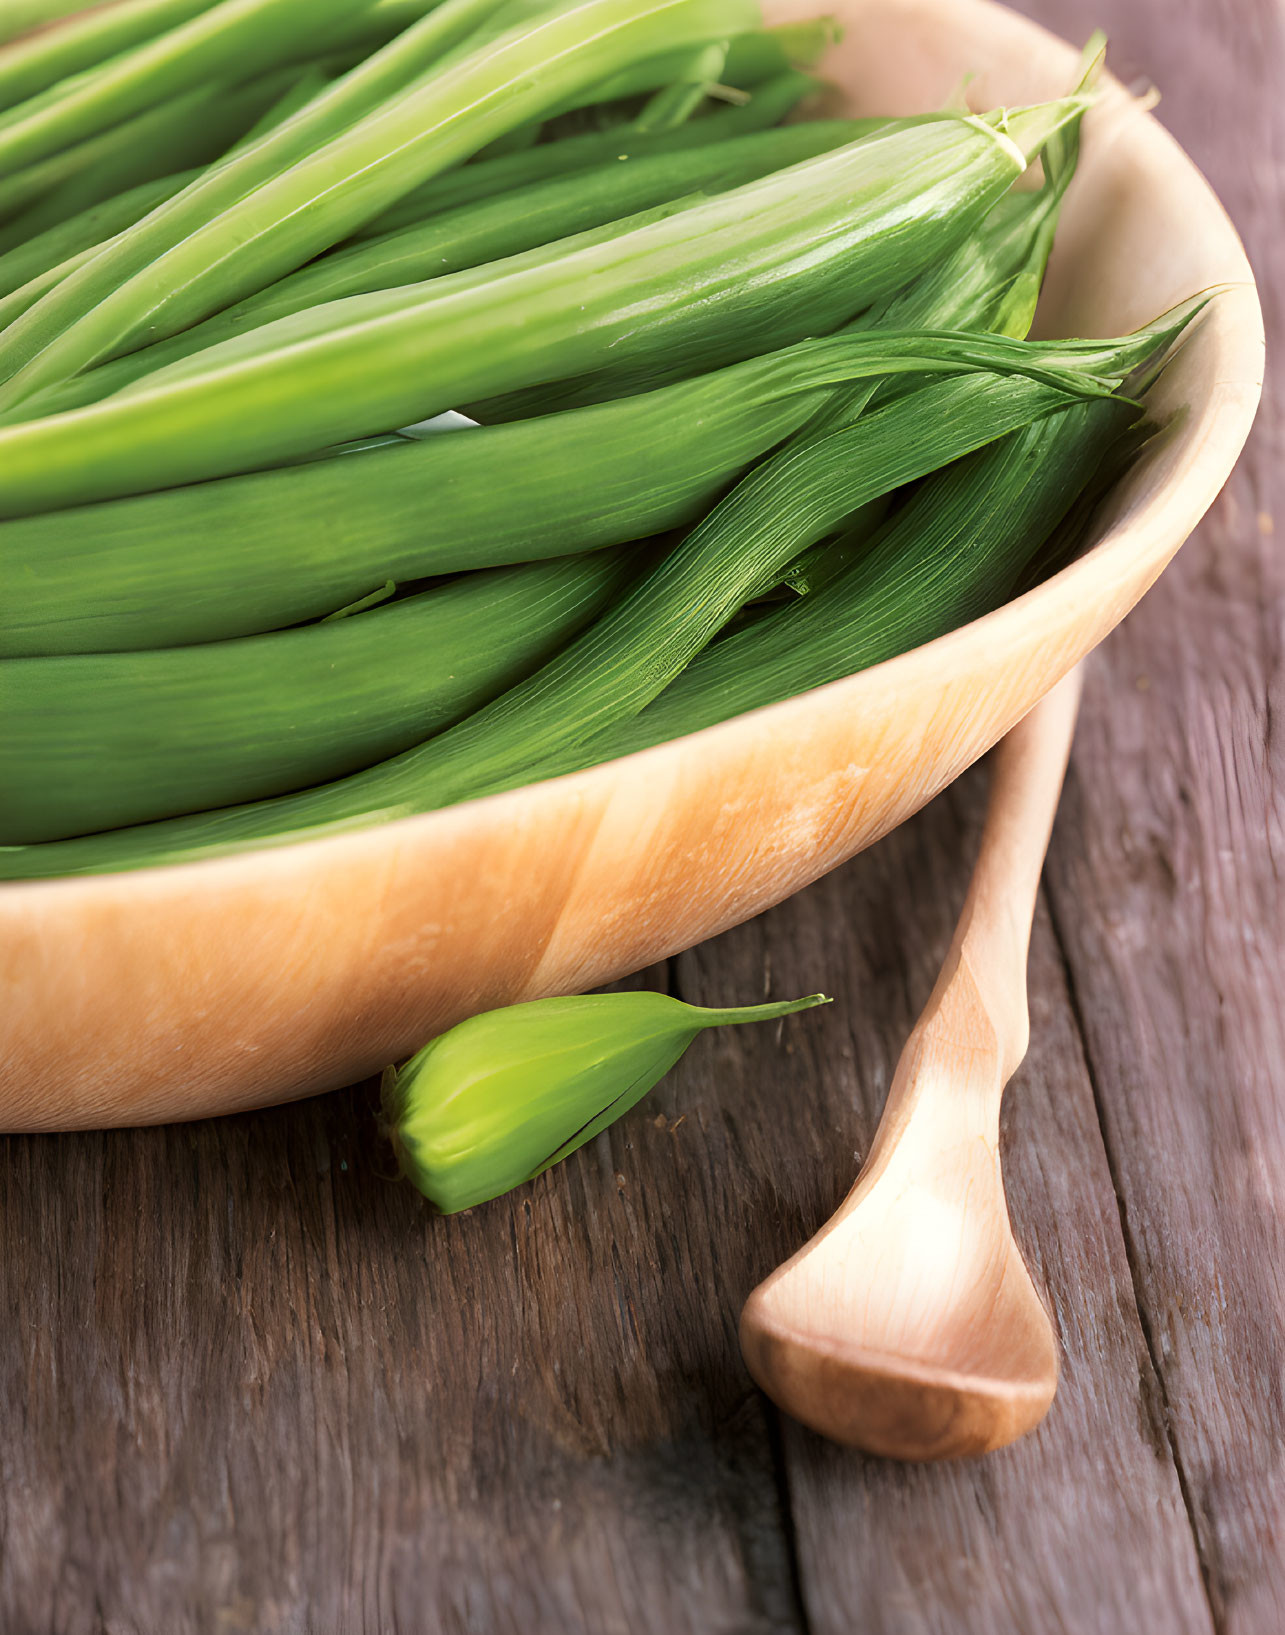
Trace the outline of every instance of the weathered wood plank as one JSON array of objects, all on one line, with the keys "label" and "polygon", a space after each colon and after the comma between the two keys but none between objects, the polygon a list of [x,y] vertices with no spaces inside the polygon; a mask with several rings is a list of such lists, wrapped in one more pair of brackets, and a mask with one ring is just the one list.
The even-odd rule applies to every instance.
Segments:
[{"label": "weathered wood plank", "polygon": [[[1005,1105],[1006,1172],[1016,1226],[1050,1299],[1065,1359],[1052,1415],[1032,1438],[985,1460],[935,1467],[906,1467],[845,1452],[794,1426],[785,1427],[788,1480],[810,1628],[818,1635],[851,1631],[996,1635],[1051,1629],[1083,1635],[1133,1628],[1195,1633],[1212,1627],[1137,1311],[1095,1108],[1048,922],[1041,912],[1032,960],[1033,1050]],[[868,1144],[898,1055],[944,955],[975,850],[985,778],[976,774],[883,844],[772,914],[676,961],[680,991],[703,1002],[729,987],[745,998],[770,976],[774,993],[823,987],[839,1001],[787,1060],[775,1088],[774,1143],[746,1178],[762,1202],[764,1240],[784,1224],[792,1249],[839,1203]],[[720,1044],[728,1081],[756,1074],[754,1042],[730,1031]]]},{"label": "weathered wood plank", "polygon": [[[1248,1635],[1282,1627],[1285,1132],[1280,1106],[1282,947],[1282,578],[1281,393],[1270,397],[1250,456],[1205,528],[1097,665],[1052,862],[1052,895],[1124,1214],[1132,1283],[1064,983],[1047,922],[1036,927],[1033,1053],[1008,1105],[1007,1158],[1018,1223],[1048,1286],[1068,1356],[1051,1420],[1032,1441],[978,1465],[912,1472],[847,1455],[787,1428],[788,1519],[781,1513],[768,1412],[741,1372],[733,1338],[740,1298],[842,1195],[963,893],[981,778],[831,882],[680,963],[688,996],[738,1000],[826,985],[850,1005],[769,1030],[706,1037],[659,1095],[553,1176],[493,1209],[438,1223],[387,1178],[368,1087],[321,1102],[193,1128],[0,1142],[0,1626],[17,1631],[351,1630],[836,1631],[1211,1629],[1174,1467],[1176,1456],[1219,1630]],[[1073,38],[1104,21],[1124,74],[1147,73],[1168,93],[1162,113],[1214,180],[1248,239],[1279,336],[1282,26],[1271,0],[1029,0],[1023,7]],[[802,1607],[790,1553],[790,1524],[801,1545]]]},{"label": "weathered wood plank", "polygon": [[[1278,531],[1285,527],[1285,389],[1270,367],[1262,413],[1239,469],[1204,525],[1139,610],[1107,645],[1092,675],[1065,811],[1078,844],[1058,847],[1050,880],[1057,925],[1067,953],[1125,1219],[1134,1272],[1163,1388],[1166,1413],[1220,1628],[1241,1635],[1285,1627],[1285,1106],[1284,1100],[1285,860],[1285,564]],[[1102,19],[1127,70],[1149,76],[1164,93],[1159,112],[1210,178],[1245,238],[1267,312],[1269,358],[1285,336],[1285,13],[1271,1],[1049,0],[1034,8],[1082,30]]]},{"label": "weathered wood plank", "polygon": [[11,1138],[0,1145],[0,1345],[0,1628],[16,1631],[418,1631],[753,1632],[783,1635],[800,1627],[764,1407],[741,1370],[735,1347],[735,1295],[748,1281],[745,1205],[721,1123],[708,1140],[697,1115],[673,1134],[652,1109],[509,1201],[446,1220],[432,1217],[409,1188],[392,1182],[370,1087],[293,1108],[188,1127],[52,1138]]}]

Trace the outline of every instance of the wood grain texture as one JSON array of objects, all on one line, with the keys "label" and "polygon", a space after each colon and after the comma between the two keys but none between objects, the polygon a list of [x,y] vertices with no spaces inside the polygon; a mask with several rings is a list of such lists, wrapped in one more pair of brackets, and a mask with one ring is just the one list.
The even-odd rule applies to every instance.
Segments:
[{"label": "wood grain texture", "polygon": [[[1002,1127],[1006,1182],[1015,1226],[1032,1273],[1050,1303],[1062,1353],[1062,1377],[1050,1415],[1029,1438],[982,1460],[918,1468],[862,1458],[790,1424],[785,1427],[786,1472],[809,1629],[818,1635],[1026,1635],[1054,1629],[1069,1635],[1121,1635],[1139,1628],[1181,1635],[1213,1628],[1163,1422],[1160,1397],[1138,1314],[1091,1089],[1067,1004],[1061,966],[1046,914],[1039,913],[1032,943],[1032,1047],[1005,1100]],[[779,1216],[799,1243],[835,1208],[868,1145],[903,1042],[928,997],[951,936],[978,838],[985,779],[973,775],[870,855],[761,920],[676,960],[679,989],[698,1001],[730,981],[742,992],[825,981],[844,998],[838,1026],[817,1037],[818,1053],[797,1051],[775,1091],[783,1146],[769,1174]],[[726,1079],[754,1072],[753,1043],[729,1035],[720,1044]]]},{"label": "wood grain texture", "polygon": [[390,1150],[375,1137],[373,1093],[369,1087],[297,1109],[201,1125],[67,1139],[11,1138],[0,1145],[0,1384],[8,1433],[0,1442],[0,1628],[18,1632],[350,1631],[673,1632],[782,1635],[800,1628],[763,1404],[738,1363],[734,1307],[715,1292],[748,1284],[755,1245],[721,1113],[707,1133],[697,1097],[675,1133],[650,1108],[564,1168],[494,1207],[440,1220],[389,1174]]},{"label": "wood grain texture", "polygon": [[[1238,1635],[1285,1628],[1285,952],[1285,465],[1285,391],[1277,369],[1244,459],[1203,528],[1095,666],[1065,810],[1078,844],[1057,850],[1050,882],[1058,927],[1070,968],[1165,1409],[1220,1629]],[[1270,0],[1129,4],[1110,7],[1119,60],[1165,89],[1164,118],[1212,179],[1240,227],[1265,296],[1270,348],[1282,345],[1285,287],[1285,13]],[[1097,20],[1101,6],[1046,0],[1043,15]]]},{"label": "wood grain texture", "polygon": [[368,1088],[282,1111],[158,1130],[6,1139],[0,1152],[0,1390],[14,1435],[0,1443],[0,1614],[17,1630],[251,1630],[758,1631],[1022,1631],[1052,1627],[1086,1634],[1143,1627],[1204,1634],[1211,1626],[1129,1280],[1105,1158],[1046,921],[1037,928],[1033,1051],[1007,1114],[1010,1187],[1024,1248],[1050,1296],[1064,1353],[1060,1398],[1037,1437],[988,1461],[919,1472],[841,1452],[787,1426],[784,1481],[774,1463],[775,1430],[738,1360],[734,1327],[743,1295],[834,1207],[867,1140],[895,1058],[944,953],[976,840],[985,775],[969,781],[868,856],[769,915],[673,963],[685,998],[751,1000],[826,982],[845,1002],[772,1028],[706,1035],[652,1098],[556,1172],[494,1206],[440,1221],[388,1178]]},{"label": "wood grain texture", "polygon": [[[1063,1349],[1060,1396],[1036,1436],[979,1464],[915,1471],[843,1452],[774,1419],[740,1368],[734,1326],[742,1297],[834,1208],[859,1160],[906,1031],[926,996],[967,881],[986,786],[981,769],[877,848],[769,915],[671,963],[683,997],[741,1002],[823,986],[844,1002],[774,1028],[706,1035],[654,1096],[559,1170],[497,1205],[441,1222],[389,1178],[369,1085],[296,1107],[179,1127],[0,1140],[0,1622],[6,1635],[371,1631],[933,1635],[1275,1635],[1282,1614],[1283,1366],[1282,877],[1285,404],[1274,387],[1234,483],[1158,587],[1094,662],[1048,876],[1053,916],[1039,915],[1031,960],[1032,1049],[1005,1105],[1005,1162],[1019,1236],[1051,1304]],[[1164,85],[1164,117],[1216,183],[1249,241],[1280,344],[1282,200],[1280,14],[1270,0],[1031,0],[1027,8],[1072,39],[1104,23],[1120,70]]]}]

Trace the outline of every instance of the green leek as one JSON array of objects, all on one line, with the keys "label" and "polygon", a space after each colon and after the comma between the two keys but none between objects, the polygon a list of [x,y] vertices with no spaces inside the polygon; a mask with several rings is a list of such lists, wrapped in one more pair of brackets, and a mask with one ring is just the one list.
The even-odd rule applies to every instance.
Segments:
[{"label": "green leek", "polygon": [[476,1015],[439,1036],[400,1068],[387,1070],[383,1085],[384,1114],[402,1171],[442,1214],[483,1203],[540,1174],[575,1151],[639,1101],[671,1069],[702,1030],[776,1019],[829,1002],[824,995],[724,1010],[691,1006],[664,994],[640,991],[538,1000]]}]

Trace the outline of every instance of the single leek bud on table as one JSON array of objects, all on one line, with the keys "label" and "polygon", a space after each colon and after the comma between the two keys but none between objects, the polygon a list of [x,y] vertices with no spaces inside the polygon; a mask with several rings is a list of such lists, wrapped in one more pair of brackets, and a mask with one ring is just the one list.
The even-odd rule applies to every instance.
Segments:
[{"label": "single leek bud on table", "polygon": [[548,998],[479,1014],[441,1035],[399,1068],[388,1068],[383,1079],[384,1111],[402,1171],[441,1213],[452,1213],[501,1195],[561,1161],[637,1103],[674,1065],[701,1031],[714,1026],[771,1020],[830,1001],[822,994],[730,1010],[695,1007],[654,991]]}]

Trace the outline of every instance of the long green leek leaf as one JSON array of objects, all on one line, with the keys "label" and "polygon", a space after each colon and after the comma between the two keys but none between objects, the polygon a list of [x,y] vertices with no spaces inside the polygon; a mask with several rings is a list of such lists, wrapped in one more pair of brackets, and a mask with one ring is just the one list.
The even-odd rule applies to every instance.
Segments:
[{"label": "long green leek leaf", "polygon": [[[64,378],[98,359],[176,332],[284,275],[343,238],[416,184],[468,157],[488,140],[532,118],[562,95],[662,37],[679,41],[704,37],[731,16],[754,14],[753,0],[568,0],[492,40],[455,54],[319,148],[299,158],[155,258],[136,282],[127,281],[72,324],[9,382],[9,401],[19,401],[50,377]],[[0,342],[0,362],[13,357],[7,342],[70,286],[100,265],[96,260],[30,311]],[[386,48],[386,56],[446,15],[443,6]],[[271,143],[271,137],[247,151],[247,161]],[[297,118],[279,129],[288,133],[303,122]]]},{"label": "long green leek leaf", "polygon": [[[108,239],[134,223],[190,182],[199,172],[194,168],[137,184],[92,205],[0,253],[0,295],[7,296],[52,270],[66,268],[61,276],[74,269],[67,265],[74,258],[98,248]],[[0,308],[0,330],[8,321]]]},{"label": "long green leek leaf", "polygon": [[[220,0],[174,28],[97,67],[57,84],[0,116],[0,171],[29,165],[173,97],[224,78],[244,78],[286,62],[297,47],[298,0]],[[309,0],[309,28],[320,30],[358,8],[361,0]]]},{"label": "long green leek leaf", "polygon": [[0,843],[56,838],[274,795],[343,775],[405,749],[470,713],[533,671],[603,608],[637,568],[636,552],[595,554],[461,576],[440,587],[331,623],[245,639],[134,653],[12,660],[0,665]]},{"label": "long green leek leaf", "polygon": [[[836,37],[835,24],[828,18],[805,23],[744,31],[713,45],[721,46],[717,81],[723,86],[749,92],[783,74],[815,63]],[[590,103],[608,103],[626,100],[648,92],[691,79],[711,80],[703,61],[704,51],[670,50],[635,63],[573,97],[557,113]]]},{"label": "long green leek leaf", "polygon": [[[79,0],[6,0],[5,8],[0,13],[0,44],[20,37],[29,31],[72,16],[86,9]],[[110,0],[98,0],[92,9],[105,8]]]},{"label": "long green leek leaf", "polygon": [[[656,130],[630,126],[569,136],[522,151],[491,158],[483,156],[405,193],[392,207],[371,219],[352,238],[359,240],[380,235],[450,209],[545,182],[554,177],[651,155],[683,152],[700,145],[725,141],[774,126],[817,86],[809,75],[792,71],[765,84],[743,105],[726,108],[672,129]],[[853,135],[869,134],[890,122],[873,120],[853,121]]]},{"label": "long green leek leaf", "polygon": [[927,642],[996,607],[1010,595],[1023,570],[1139,412],[1129,403],[1099,401],[1061,410],[931,477],[844,573],[805,596],[786,603],[751,626],[711,645],[642,713],[613,725],[563,758],[544,763],[539,775],[551,776],[639,750],[821,686]]},{"label": "long green leek leaf", "polygon": [[216,81],[160,105],[110,131],[0,181],[0,209],[21,198],[25,208],[0,230],[0,249],[10,249],[123,190],[191,166],[211,163],[277,100],[296,72],[283,69],[235,87]]},{"label": "long green leek leaf", "polygon": [[808,122],[672,154],[650,155],[624,163],[550,179],[511,196],[489,198],[433,216],[429,220],[335,252],[175,337],[102,365],[25,402],[9,419],[28,419],[94,403],[173,362],[284,317],[352,295],[405,286],[516,255],[696,191],[722,191],[842,145],[853,136],[849,121]]},{"label": "long green leek leaf", "polygon": [[66,20],[59,28],[42,31],[0,56],[0,108],[7,108],[44,90],[68,76],[102,63],[105,59],[153,37],[209,8],[214,0],[116,0],[113,4],[94,7]]},{"label": "long green leek leaf", "polygon": [[[690,349],[710,363],[731,360],[829,328],[889,290],[961,238],[984,216],[1024,163],[1014,144],[977,119],[955,119],[913,125],[866,139],[565,255],[535,252],[536,261],[357,297],[278,321],[163,370],[101,404],[0,430],[0,515],[10,516],[234,472],[383,430],[519,386]],[[1041,115],[1054,126],[1077,112],[1071,105]]]},{"label": "long green leek leaf", "polygon": [[92,836],[0,852],[0,874],[12,879],[128,867],[290,840],[355,824],[370,824],[464,800],[526,781],[532,766],[562,760],[593,735],[645,708],[747,600],[772,583],[793,554],[830,531],[857,507],[1067,403],[1068,391],[1021,376],[1007,378],[980,374],[921,387],[880,411],[770,461],[738,486],[691,535],[587,630],[538,672],[453,728],[381,765],[309,791],[246,806]]},{"label": "long green leek leaf", "polygon": [[[131,284],[202,225],[251,196],[261,184],[320,147],[413,80],[496,9],[499,0],[446,0],[433,12],[335,82],[301,112],[248,149],[203,173],[173,198],[110,243],[100,257],[68,279],[19,322],[0,335],[0,375],[14,377],[4,397],[11,402],[45,381],[67,378],[109,351],[120,333],[120,309],[137,311],[137,287]],[[112,320],[100,332],[89,319],[110,303]]]},{"label": "long green leek leaf", "polygon": [[[573,412],[413,441],[401,440],[367,451],[0,523],[0,578],[12,593],[0,598],[0,655],[135,649],[254,633],[316,617],[379,584],[594,549],[692,523],[741,469],[806,422],[825,400],[823,391],[862,366],[863,346],[842,336],[808,342],[666,388]],[[175,539],[192,541],[192,549],[175,550]]]},{"label": "long green leek leaf", "polygon": [[[201,174],[201,167],[166,172],[155,178],[112,192],[112,175],[101,164],[76,178],[76,185],[92,192],[96,202],[70,214],[76,198],[69,188],[39,214],[31,211],[13,224],[13,237],[22,234],[22,240],[0,256],[0,296],[15,292],[43,274],[57,272],[47,288],[84,264],[89,254],[186,187]],[[218,155],[224,143],[242,131],[234,153],[292,115],[326,87],[327,78],[314,68],[270,76],[234,91],[216,90],[215,117],[183,131],[179,142],[168,139],[158,163],[165,167]],[[0,329],[16,316],[0,304]],[[251,129],[244,131],[244,121],[263,108]],[[41,228],[42,217],[58,216],[54,224]],[[272,101],[275,92],[284,82],[285,90]]]}]

